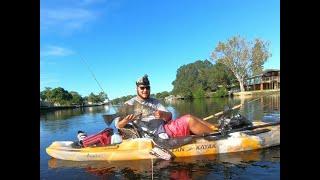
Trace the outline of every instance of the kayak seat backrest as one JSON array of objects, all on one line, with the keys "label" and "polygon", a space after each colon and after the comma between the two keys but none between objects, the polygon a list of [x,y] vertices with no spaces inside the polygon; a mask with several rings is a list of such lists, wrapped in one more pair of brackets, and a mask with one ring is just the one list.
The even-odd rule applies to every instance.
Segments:
[{"label": "kayak seat backrest", "polygon": [[113,129],[111,128],[107,128],[94,135],[91,135],[83,139],[82,142],[84,147],[97,146],[105,146],[111,144],[111,137],[113,134]]},{"label": "kayak seat backrest", "polygon": [[137,131],[135,130],[137,129],[131,128],[122,128],[118,129],[120,133],[121,134],[123,139],[133,139],[138,138],[140,137]]}]

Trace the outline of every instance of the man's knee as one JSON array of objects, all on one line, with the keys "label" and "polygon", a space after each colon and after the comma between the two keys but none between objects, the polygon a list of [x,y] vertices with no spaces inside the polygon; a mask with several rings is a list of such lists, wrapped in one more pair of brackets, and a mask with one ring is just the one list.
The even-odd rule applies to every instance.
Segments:
[{"label": "man's knee", "polygon": [[179,119],[179,120],[184,121],[185,121],[189,124],[190,123],[195,122],[196,119],[194,118],[196,117],[190,114],[188,114],[181,116]]},{"label": "man's knee", "polygon": [[192,119],[193,116],[190,114],[185,114],[187,115],[184,115],[180,118],[188,119],[186,120]]}]

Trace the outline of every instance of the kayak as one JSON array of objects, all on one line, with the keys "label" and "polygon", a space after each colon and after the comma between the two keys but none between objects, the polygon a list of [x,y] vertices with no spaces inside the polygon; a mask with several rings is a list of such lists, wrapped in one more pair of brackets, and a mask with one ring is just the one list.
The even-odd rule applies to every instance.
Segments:
[{"label": "kayak", "polygon": [[[188,157],[204,155],[221,154],[260,149],[280,145],[280,124],[272,126],[269,126],[248,131],[232,132],[227,137],[215,140],[210,140],[210,138],[200,137],[202,138],[196,138],[191,142],[177,148],[171,149],[167,149],[176,157]],[[56,159],[76,161],[126,161],[133,160],[156,159],[160,158],[150,153],[155,146],[154,141],[149,138],[136,138],[134,139],[125,139],[120,144],[116,144],[100,147],[95,147],[77,148],[73,146],[74,141],[55,141],[48,147],[46,149],[47,154]],[[261,122],[253,122],[254,126],[262,125],[267,123]]]},{"label": "kayak", "polygon": [[51,158],[48,161],[48,167],[52,169],[71,168],[81,168],[88,172],[92,174],[108,174],[123,171],[129,169],[136,173],[145,173],[147,169],[160,170],[172,166],[172,164],[186,166],[200,162],[200,166],[207,163],[221,163],[226,164],[239,165],[242,167],[248,165],[248,163],[254,163],[258,161],[262,161],[267,162],[276,163],[280,162],[280,147],[274,147],[269,149],[262,149],[250,151],[245,151],[233,153],[220,154],[203,156],[181,157],[175,158],[171,161],[159,161],[150,159],[133,161],[74,161],[70,161]]}]

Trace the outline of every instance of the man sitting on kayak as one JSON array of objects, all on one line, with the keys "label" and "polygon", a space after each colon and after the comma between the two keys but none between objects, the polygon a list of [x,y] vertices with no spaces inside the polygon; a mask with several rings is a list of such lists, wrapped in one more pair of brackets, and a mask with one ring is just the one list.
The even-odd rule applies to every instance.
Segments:
[{"label": "man sitting on kayak", "polygon": [[128,105],[132,105],[135,103],[139,103],[146,107],[149,107],[155,110],[154,113],[146,117],[142,117],[142,119],[138,120],[135,119],[135,115],[133,114],[128,115],[116,123],[118,128],[122,128],[128,123],[132,121],[136,123],[141,128],[159,136],[164,139],[176,137],[187,136],[192,133],[197,135],[201,135],[207,133],[211,133],[218,130],[215,126],[199,118],[189,114],[180,117],[172,121],[172,113],[167,110],[160,102],[159,100],[150,97],[150,85],[149,80],[147,75],[144,75],[143,77],[137,80],[136,85],[137,96],[136,96],[124,103]]}]

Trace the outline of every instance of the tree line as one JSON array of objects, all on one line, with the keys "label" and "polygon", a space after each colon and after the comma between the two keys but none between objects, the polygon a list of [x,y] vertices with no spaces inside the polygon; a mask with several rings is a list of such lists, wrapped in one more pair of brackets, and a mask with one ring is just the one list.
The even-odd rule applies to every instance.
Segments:
[{"label": "tree line", "polygon": [[229,89],[233,86],[236,86],[236,81],[235,77],[226,66],[220,63],[213,64],[207,60],[202,61],[198,60],[196,62],[181,66],[177,71],[176,78],[172,83],[174,87],[172,91],[172,95],[179,95],[185,98],[199,98],[206,97],[210,96],[210,93],[214,92],[220,89]]},{"label": "tree line", "polygon": [[74,91],[70,91],[70,92],[61,87],[53,88],[49,87],[45,87],[45,90],[44,90],[40,92],[40,96],[41,100],[43,100],[53,104],[64,105],[68,106],[73,105],[82,105],[89,102],[96,103],[100,103],[104,102],[107,98],[107,95],[103,92],[101,92],[97,95],[91,92],[88,96],[82,97],[78,92]]},{"label": "tree line", "polygon": [[[63,105],[63,106],[78,105],[83,105],[89,102],[96,103],[103,103],[107,98],[108,100],[107,96],[103,91],[98,94],[91,93],[87,96],[83,97],[77,92],[73,91],[68,91],[61,87],[53,88],[49,87],[45,87],[45,90],[44,90],[40,92],[40,96],[41,100],[54,104]],[[111,101],[112,104],[121,104],[130,99],[134,97],[136,95],[127,95],[129,96],[125,96],[118,98],[116,98]],[[154,94],[151,94],[151,96],[160,99],[162,99],[170,95],[170,93],[166,91],[158,93]]]},{"label": "tree line", "polygon": [[[126,101],[136,96],[137,95],[126,95],[128,96],[124,96],[117,98],[116,98],[112,100],[111,101],[112,104],[122,104]],[[164,92],[160,92],[155,94],[150,94],[151,97],[159,99],[163,99],[168,96],[172,94],[173,93],[166,91],[162,91]]]}]

